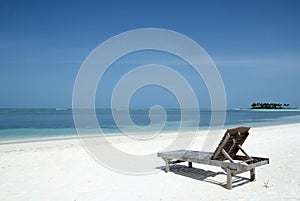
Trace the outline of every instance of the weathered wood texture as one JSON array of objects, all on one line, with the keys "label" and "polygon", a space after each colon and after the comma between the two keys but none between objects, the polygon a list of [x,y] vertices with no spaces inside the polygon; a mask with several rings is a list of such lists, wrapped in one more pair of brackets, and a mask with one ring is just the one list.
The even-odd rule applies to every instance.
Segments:
[{"label": "weathered wood texture", "polygon": [[[204,152],[188,150],[175,150],[177,151],[163,152],[158,153],[158,157],[160,157],[166,160],[170,160],[170,164],[177,162],[175,163],[182,162],[191,162],[209,165],[222,167],[227,168],[234,170],[250,171],[252,169],[269,163],[269,159],[266,158],[252,157],[255,162],[249,162],[249,164],[246,163],[234,163],[227,161],[211,160],[211,156],[214,154],[210,152]],[[244,160],[243,159],[247,159],[247,157],[237,155],[234,159],[234,160],[238,160],[242,159],[241,161],[241,162]]]},{"label": "weathered wood texture", "polygon": [[[232,190],[232,176],[248,171],[250,171],[250,181],[255,181],[255,168],[264,165],[269,164],[269,158],[253,157],[251,156],[241,147],[244,142],[249,134],[249,127],[239,127],[232,129],[228,129],[225,134],[219,145],[214,152],[204,152],[188,150],[179,150],[166,152],[162,152],[158,153],[158,157],[160,157],[164,159],[166,163],[166,172],[170,171],[170,164],[182,162],[188,162],[188,166],[192,168],[192,163],[196,163],[209,165],[222,167],[227,174],[227,188]],[[245,156],[241,156],[237,155],[237,153],[240,149]]]},{"label": "weathered wood texture", "polygon": [[228,154],[231,158],[235,158],[236,155],[239,150],[239,146],[243,146],[242,145],[248,136],[250,127],[236,127],[238,128],[228,129],[226,132],[223,138],[212,156],[212,159],[215,160],[227,160],[227,159],[222,152],[222,149],[224,149]]}]

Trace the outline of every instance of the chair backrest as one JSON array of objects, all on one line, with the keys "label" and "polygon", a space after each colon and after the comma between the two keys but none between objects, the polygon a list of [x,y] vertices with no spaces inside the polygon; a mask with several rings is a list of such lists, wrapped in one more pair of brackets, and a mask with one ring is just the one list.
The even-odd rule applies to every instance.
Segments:
[{"label": "chair backrest", "polygon": [[239,145],[242,146],[242,145],[248,136],[249,134],[250,127],[236,127],[238,128],[228,129],[226,132],[224,136],[213,154],[211,158],[213,160],[220,160],[222,161],[227,160],[223,153],[222,154],[222,149],[224,149],[229,155],[233,160],[239,150]]}]

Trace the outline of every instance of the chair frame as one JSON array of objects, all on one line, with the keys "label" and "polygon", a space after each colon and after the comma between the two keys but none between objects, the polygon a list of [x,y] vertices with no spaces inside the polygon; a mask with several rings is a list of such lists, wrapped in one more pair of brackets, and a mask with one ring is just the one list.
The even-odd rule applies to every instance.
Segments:
[{"label": "chair frame", "polygon": [[[174,151],[162,152],[158,153],[158,157],[161,157],[165,161],[166,169],[165,167],[166,172],[170,172],[170,165],[175,163],[188,162],[188,167],[192,169],[192,163],[196,163],[209,165],[221,167],[225,171],[227,175],[227,189],[232,190],[232,177],[245,172],[250,171],[250,181],[255,181],[255,168],[264,165],[269,164],[269,158],[255,157],[250,156],[244,149],[242,146],[249,133],[248,134],[249,127],[240,127],[232,129],[228,129],[225,134],[219,145],[214,152],[207,152],[187,150],[178,150]],[[244,154],[242,155],[236,155],[239,150]]]}]

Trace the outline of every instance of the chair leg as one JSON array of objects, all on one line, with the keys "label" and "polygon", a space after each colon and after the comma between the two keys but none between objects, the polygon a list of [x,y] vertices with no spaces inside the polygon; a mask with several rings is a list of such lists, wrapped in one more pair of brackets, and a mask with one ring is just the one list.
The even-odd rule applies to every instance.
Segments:
[{"label": "chair leg", "polygon": [[250,170],[250,181],[255,181],[255,168],[254,168]]},{"label": "chair leg", "polygon": [[192,168],[192,162],[188,162],[188,167],[191,168]]},{"label": "chair leg", "polygon": [[166,168],[165,169],[166,173],[170,171],[170,167],[169,160],[168,159],[164,159]]},{"label": "chair leg", "polygon": [[230,190],[232,189],[232,174],[231,170],[227,168],[226,170],[227,174],[227,189]]}]

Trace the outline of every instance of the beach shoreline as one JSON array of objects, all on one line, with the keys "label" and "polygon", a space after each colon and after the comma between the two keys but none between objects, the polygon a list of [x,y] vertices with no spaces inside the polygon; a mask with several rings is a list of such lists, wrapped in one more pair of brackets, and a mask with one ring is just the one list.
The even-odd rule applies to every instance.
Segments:
[{"label": "beach shoreline", "polygon": [[[251,128],[249,136],[243,147],[252,155],[270,158],[270,164],[257,168],[257,178],[255,182],[249,182],[249,173],[244,173],[234,178],[232,191],[226,190],[226,176],[220,168],[195,164],[191,171],[186,173],[185,163],[180,164],[174,168],[174,171],[167,174],[158,168],[155,173],[142,176],[136,176],[121,174],[104,167],[96,161],[87,152],[78,138],[61,138],[57,140],[39,140],[23,143],[9,143],[0,145],[0,158],[1,162],[0,173],[0,200],[122,200],[240,200],[283,200],[287,199],[294,200],[300,200],[300,177],[298,169],[300,165],[300,161],[297,156],[300,151],[300,123],[283,125]],[[111,143],[116,143],[121,150],[127,150],[131,153],[142,148],[150,150],[160,150],[168,141],[173,140],[176,133],[168,133],[157,136],[141,147],[140,141],[129,140],[123,136],[113,136],[109,137]],[[201,131],[189,149],[201,150],[206,132]]]},{"label": "beach shoreline", "polygon": [[[88,137],[96,137],[94,136],[103,137],[107,137],[109,138],[126,136],[124,133],[120,132],[115,132],[111,133],[101,133],[95,134],[91,133],[87,134],[83,134],[81,135],[77,133],[71,134],[58,134],[58,133],[53,136],[49,136],[29,137],[20,138],[6,139],[7,138],[3,139],[0,138],[0,145],[22,143],[27,143],[45,141],[69,140],[75,140],[85,136]],[[266,128],[268,127],[272,128],[275,126],[280,126],[291,125],[300,124],[298,123],[281,123],[277,125],[274,125],[270,123],[268,124],[261,124],[253,123],[253,125],[252,129],[255,128]],[[199,126],[197,130],[197,133],[203,134],[210,130],[209,127],[204,127],[204,128]],[[130,135],[134,135],[138,136],[143,135],[152,135],[153,133],[149,131],[150,132],[145,132],[131,133],[129,132]],[[158,134],[160,135],[173,134],[179,132],[176,130],[173,131],[171,130],[167,131],[163,131]],[[191,128],[188,130],[181,130],[180,132],[184,134],[184,133],[188,133],[193,132],[196,130],[196,126],[195,128]],[[238,125],[225,125],[223,131],[229,128],[231,128],[236,126]],[[211,128],[211,130],[217,130],[221,131],[219,127],[215,128]],[[248,124],[246,125],[241,124],[241,126],[248,126]]]}]

